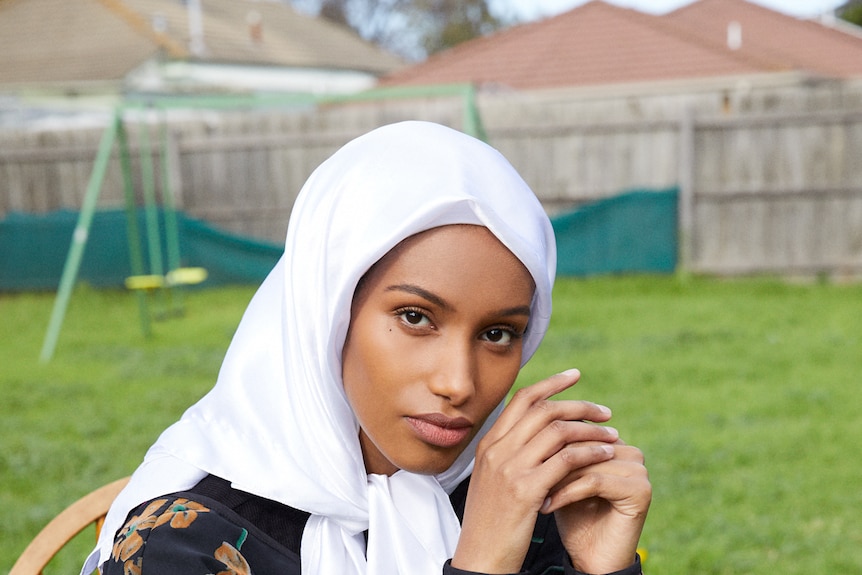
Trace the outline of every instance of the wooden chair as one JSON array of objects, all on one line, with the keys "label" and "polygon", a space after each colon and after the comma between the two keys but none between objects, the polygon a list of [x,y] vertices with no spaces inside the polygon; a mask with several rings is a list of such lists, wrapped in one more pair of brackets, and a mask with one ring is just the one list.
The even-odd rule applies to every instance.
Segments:
[{"label": "wooden chair", "polygon": [[8,575],[40,575],[45,567],[67,542],[91,524],[95,523],[97,538],[106,514],[112,502],[129,481],[129,476],[108,484],[86,495],[68,507],[47,524],[25,549],[11,569]]}]

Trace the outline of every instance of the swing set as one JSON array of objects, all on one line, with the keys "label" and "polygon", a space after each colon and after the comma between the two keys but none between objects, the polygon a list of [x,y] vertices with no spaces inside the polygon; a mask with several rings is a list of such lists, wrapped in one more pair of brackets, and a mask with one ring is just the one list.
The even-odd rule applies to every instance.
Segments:
[{"label": "swing set", "polygon": [[[75,285],[99,198],[115,143],[118,147],[123,181],[130,265],[132,273],[125,281],[125,287],[137,293],[142,333],[147,337],[151,335],[150,295],[158,291],[158,301],[164,309],[156,317],[181,314],[182,310],[181,293],[173,288],[204,282],[208,272],[202,267],[181,267],[178,221],[170,174],[167,128],[163,110],[158,127],[160,144],[158,151],[154,150],[150,124],[147,120],[149,110],[143,106],[124,106],[116,109],[111,121],[101,138],[93,168],[70,245],[40,356],[43,363],[51,359],[55,350],[70,297]],[[129,132],[126,126],[126,116],[131,111],[143,118],[138,123],[138,144],[141,179],[140,186],[143,198],[148,258],[148,268],[145,264],[138,219]],[[161,166],[161,211],[156,198],[156,171],[153,159],[154,153],[158,153]]]},{"label": "swing set", "polygon": [[[141,328],[145,337],[151,336],[151,317],[165,317],[182,313],[181,287],[204,282],[208,274],[203,267],[183,267],[181,263],[180,238],[171,171],[179,166],[170,166],[167,109],[249,109],[267,107],[294,107],[362,101],[430,97],[460,97],[464,102],[463,131],[481,139],[486,139],[477,107],[475,88],[469,84],[374,89],[359,94],[327,96],[301,95],[256,96],[250,97],[162,98],[146,103],[127,103],[116,108],[110,123],[102,135],[62,273],[57,293],[40,355],[40,361],[46,363],[53,357],[71,295],[77,279],[98,202],[115,144],[118,148],[123,181],[131,275],[125,281],[125,287],[137,294]],[[142,196],[148,258],[146,267],[139,227],[129,130],[126,125],[132,116],[136,117],[140,172],[140,186]],[[160,313],[151,314],[150,295],[156,296],[163,309]],[[156,197],[156,177],[160,177],[162,206],[160,210]],[[158,128],[158,150],[154,149],[152,138],[153,124]],[[161,169],[157,175],[153,159],[158,154]],[[154,115],[158,118],[157,122],[150,121]],[[163,257],[162,236],[165,240]]]}]

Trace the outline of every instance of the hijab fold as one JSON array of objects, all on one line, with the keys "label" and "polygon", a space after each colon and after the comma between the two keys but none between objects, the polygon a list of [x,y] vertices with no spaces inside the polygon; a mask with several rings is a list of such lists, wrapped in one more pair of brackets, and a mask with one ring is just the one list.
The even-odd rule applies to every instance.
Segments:
[{"label": "hijab fold", "polygon": [[81,572],[85,575],[109,558],[113,538],[130,510],[146,500],[190,488],[209,473],[227,479],[238,489],[311,513],[301,544],[302,572],[317,574],[439,574],[445,561],[453,555],[461,529],[447,495],[471,473],[476,443],[494,422],[503,405],[490,416],[476,438],[449,469],[435,477],[400,471],[388,477],[366,474],[358,439],[359,426],[342,388],[340,358],[349,323],[352,297],[359,279],[378,260],[406,237],[444,224],[484,225],[526,266],[536,284],[521,365],[532,355],[548,327],[556,257],[552,227],[538,200],[509,163],[494,148],[460,132],[429,122],[405,122],[376,129],[344,146],[312,173],[293,206],[284,254],[250,302],[228,350],[214,388],[161,435],[109,511],[99,542]]}]

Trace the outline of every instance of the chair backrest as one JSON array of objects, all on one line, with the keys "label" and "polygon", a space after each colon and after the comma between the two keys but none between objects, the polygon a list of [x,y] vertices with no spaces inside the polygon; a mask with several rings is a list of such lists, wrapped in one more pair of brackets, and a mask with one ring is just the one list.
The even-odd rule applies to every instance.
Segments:
[{"label": "chair backrest", "polygon": [[86,495],[68,507],[47,524],[25,549],[11,569],[8,575],[38,575],[63,546],[84,529],[95,522],[97,537],[109,507],[118,494],[129,481],[129,476],[108,484]]}]

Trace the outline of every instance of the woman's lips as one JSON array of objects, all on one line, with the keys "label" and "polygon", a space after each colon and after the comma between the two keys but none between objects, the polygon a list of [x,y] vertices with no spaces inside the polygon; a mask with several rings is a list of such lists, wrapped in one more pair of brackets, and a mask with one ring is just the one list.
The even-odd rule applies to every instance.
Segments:
[{"label": "woman's lips", "polygon": [[406,420],[420,438],[427,443],[435,446],[444,448],[453,447],[462,442],[469,434],[473,426],[471,422],[464,418],[450,418],[444,415],[435,413],[415,416],[406,416]]}]

